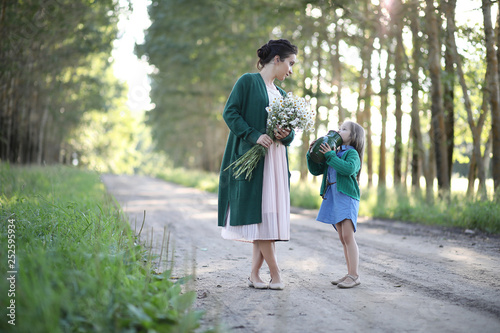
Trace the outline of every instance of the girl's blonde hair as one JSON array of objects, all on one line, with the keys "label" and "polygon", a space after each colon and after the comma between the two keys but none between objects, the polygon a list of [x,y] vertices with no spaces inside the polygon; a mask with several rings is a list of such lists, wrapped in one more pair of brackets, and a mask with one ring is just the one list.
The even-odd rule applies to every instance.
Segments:
[{"label": "girl's blonde hair", "polygon": [[365,131],[362,126],[352,121],[343,121],[345,125],[349,126],[350,132],[351,132],[350,137],[350,141],[349,145],[353,147],[358,152],[360,159],[360,169],[356,177],[359,184],[361,169],[362,169],[364,153],[365,139]]}]

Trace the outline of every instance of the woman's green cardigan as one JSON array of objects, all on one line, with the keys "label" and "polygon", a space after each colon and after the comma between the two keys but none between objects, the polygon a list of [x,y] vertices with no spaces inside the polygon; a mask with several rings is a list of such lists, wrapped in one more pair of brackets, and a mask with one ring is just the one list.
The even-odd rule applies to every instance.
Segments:
[{"label": "woman's green cardigan", "polygon": [[[268,96],[265,83],[260,73],[247,73],[240,77],[235,84],[224,108],[223,117],[230,130],[222,162],[219,181],[218,202],[218,225],[224,227],[228,208],[230,206],[230,224],[234,226],[262,223],[262,195],[263,181],[264,159],[260,160],[253,172],[251,180],[245,180],[244,175],[235,179],[232,169],[225,170],[228,166],[254,146],[261,135],[266,133],[267,116]],[[287,137],[280,141],[287,147],[294,138],[293,130]],[[285,91],[278,87],[281,94],[285,97]]]},{"label": "woman's green cardigan", "polygon": [[325,152],[325,162],[319,163],[315,163],[310,157],[309,150],[307,154],[307,163],[309,171],[316,176],[323,174],[322,184],[320,191],[320,195],[323,196],[327,189],[327,182],[328,166],[332,166],[337,172],[337,190],[355,199],[360,200],[360,189],[356,178],[361,166],[361,162],[358,153],[355,149],[351,149],[343,154],[342,158],[339,158],[334,151]]}]

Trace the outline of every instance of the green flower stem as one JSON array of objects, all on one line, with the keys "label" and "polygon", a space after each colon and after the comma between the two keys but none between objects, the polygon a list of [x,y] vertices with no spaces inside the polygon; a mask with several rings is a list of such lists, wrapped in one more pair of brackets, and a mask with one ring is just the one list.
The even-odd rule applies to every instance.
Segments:
[{"label": "green flower stem", "polygon": [[245,180],[250,180],[252,177],[252,173],[255,168],[262,157],[264,157],[268,149],[258,144],[254,146],[238,159],[229,165],[224,171],[228,170],[229,168],[233,168],[234,171],[233,174],[236,179],[245,173]]},{"label": "green flower stem", "polygon": [[[242,156],[238,159],[229,165],[224,171],[226,171],[231,168],[234,170],[233,174],[236,179],[245,173],[245,180],[250,180],[252,177],[252,172],[256,167],[261,158],[265,156],[267,149],[259,144],[256,144]],[[274,143],[276,139],[274,135],[274,128],[267,128],[266,134],[270,136]]]}]

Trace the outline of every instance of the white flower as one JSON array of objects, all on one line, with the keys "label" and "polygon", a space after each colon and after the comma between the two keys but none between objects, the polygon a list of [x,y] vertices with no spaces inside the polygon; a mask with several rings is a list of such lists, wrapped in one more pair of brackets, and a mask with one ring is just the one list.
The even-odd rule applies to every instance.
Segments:
[{"label": "white flower", "polygon": [[310,111],[309,107],[304,98],[299,98],[290,92],[283,98],[278,98],[273,101],[270,106],[266,108],[268,115],[267,127],[270,134],[277,126],[287,129],[294,129],[308,131],[313,130],[314,120],[314,112]]}]

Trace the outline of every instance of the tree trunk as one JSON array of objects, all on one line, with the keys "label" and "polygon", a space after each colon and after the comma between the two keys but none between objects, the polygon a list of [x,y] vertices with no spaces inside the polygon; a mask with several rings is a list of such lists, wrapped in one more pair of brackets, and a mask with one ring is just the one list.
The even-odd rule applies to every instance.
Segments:
[{"label": "tree trunk", "polygon": [[[492,153],[492,142],[493,138],[492,131],[489,131],[488,139],[486,143],[485,144],[484,152],[484,156],[482,160],[482,164],[484,167],[484,175],[488,174],[489,167],[490,163],[490,157]],[[486,186],[485,177],[482,182],[482,179],[480,175],[479,176],[479,185],[478,192],[481,193],[484,191],[486,194]]]},{"label": "tree trunk", "polygon": [[412,87],[411,120],[412,152],[411,168],[412,172],[412,188],[418,192],[420,189],[420,177],[421,173],[420,166],[426,171],[428,168],[428,161],[423,148],[423,141],[422,137],[419,110],[420,103],[418,94],[420,89],[418,75],[420,68],[419,58],[421,60],[420,43],[420,39],[418,35],[420,31],[419,25],[418,8],[418,4],[414,3],[411,8],[412,15],[410,24],[410,28],[412,33],[413,49],[412,56],[413,64],[410,70],[410,80]]},{"label": "tree trunk", "polygon": [[[364,53],[362,49],[361,53],[362,61],[362,67],[359,76],[358,81],[358,85],[359,89],[358,91],[357,106],[355,115],[356,117],[356,122],[361,125],[363,125],[364,120],[364,116],[363,112],[364,106],[365,97],[364,99],[365,93],[365,79],[364,75],[366,68],[366,63],[364,60]],[[363,104],[363,108],[362,110],[362,103]]]},{"label": "tree trunk", "polygon": [[473,198],[475,193],[475,182],[477,170],[477,165],[476,156],[473,154],[470,159],[468,176],[468,184],[466,192],[466,196],[469,198]]},{"label": "tree trunk", "polygon": [[450,33],[449,28],[450,24],[454,26],[455,16],[456,0],[449,0],[447,1],[443,1],[441,6],[444,10],[448,27],[446,31],[445,68],[444,82],[444,114],[446,139],[448,174],[448,182],[451,186],[451,178],[453,161],[454,141],[454,97],[455,75],[453,55],[454,50],[451,44],[454,40],[454,30]]},{"label": "tree trunk", "polygon": [[300,147],[300,179],[302,180],[306,180],[308,175],[308,171],[307,164],[306,155],[309,148],[310,138],[309,133],[308,133],[304,131],[301,136],[302,140],[302,143]]},{"label": "tree trunk", "polygon": [[37,164],[42,164],[45,144],[44,143],[46,126],[47,124],[49,113],[49,108],[51,100],[50,96],[47,99],[47,104],[44,106],[43,111],[40,128],[39,132],[38,143],[37,160]]},{"label": "tree trunk", "polygon": [[[307,180],[308,175],[307,160],[306,156],[307,150],[304,153],[304,145],[307,145],[307,149],[309,145],[309,135],[304,132],[302,135],[302,142],[300,158],[300,180],[303,181]],[[304,70],[307,74],[310,70],[309,66],[310,66],[309,56],[305,52],[303,56]],[[315,126],[315,131],[314,133],[316,138],[318,135],[318,129],[319,125],[318,121],[320,116],[316,113]],[[305,79],[308,76],[304,74],[302,83],[304,91],[306,87]]]},{"label": "tree trunk", "polygon": [[498,61],[495,53],[494,34],[491,17],[491,0],[482,0],[482,8],[484,21],[485,41],[487,53],[487,63],[489,67],[489,77],[487,86],[489,90],[492,121],[492,164],[493,168],[492,172],[494,184],[494,190],[496,198],[500,200],[500,197],[498,189],[500,185],[500,125],[499,84],[498,80],[499,76],[498,71]]},{"label": "tree trunk", "polygon": [[366,75],[364,93],[364,102],[362,116],[362,120],[361,124],[365,130],[365,153],[367,158],[365,163],[368,177],[368,186],[371,187],[373,183],[373,164],[372,141],[371,116],[372,79],[372,61],[371,61],[373,49],[374,49],[373,44],[374,38],[370,37],[367,41],[365,47],[366,49],[363,61],[366,63],[365,68]]},{"label": "tree trunk", "polygon": [[448,162],[446,144],[447,141],[442,103],[442,93],[441,70],[440,62],[441,58],[440,53],[439,30],[439,26],[433,0],[426,0],[426,18],[428,25],[427,31],[429,43],[429,68],[431,83],[431,99],[432,103],[431,108],[433,131],[434,131],[433,146],[435,150],[435,155],[438,186],[441,195],[449,192]]},{"label": "tree trunk", "polygon": [[[371,73],[372,69],[371,62],[371,55],[370,58],[370,65],[368,73],[367,85],[365,102],[364,115],[364,127],[366,131],[365,145],[366,163],[366,169],[368,177],[368,182],[367,184],[370,188],[373,184],[373,159],[372,136],[371,109],[371,98],[372,94],[371,79],[372,81]],[[373,47],[370,52],[370,56],[373,49]]]},{"label": "tree trunk", "polygon": [[404,54],[402,33],[403,25],[402,19],[403,11],[401,0],[398,0],[393,2],[393,10],[391,13],[391,18],[393,22],[394,33],[396,40],[395,60],[394,63],[395,75],[394,92],[396,101],[395,110],[396,126],[394,154],[394,163],[393,167],[394,185],[397,186],[401,184],[402,178],[402,163],[403,155],[402,132],[402,98],[401,94],[403,78],[403,64]]},{"label": "tree trunk", "polygon": [[[426,182],[426,201],[430,204],[434,204],[434,181],[436,178],[436,162],[434,150],[433,151],[432,146],[428,151],[428,168],[425,170],[424,168],[424,174]],[[433,124],[431,120],[429,133],[430,143],[434,142],[434,133]],[[423,145],[421,149],[424,149]]]},{"label": "tree trunk", "polygon": [[8,134],[9,128],[9,117],[8,113],[9,107],[10,91],[10,87],[9,72],[2,74],[6,76],[3,84],[0,88],[1,97],[0,114],[0,159],[4,160],[8,160],[8,153],[10,142],[10,138]]},{"label": "tree trunk", "polygon": [[386,165],[386,155],[387,119],[388,97],[389,74],[390,70],[390,56],[388,51],[388,57],[386,67],[385,76],[382,78],[381,76],[380,83],[381,87],[380,92],[380,109],[382,126],[381,131],[380,145],[379,158],[378,183],[378,187],[385,187],[387,182]]},{"label": "tree trunk", "polygon": [[340,41],[342,37],[343,32],[343,28],[341,24],[340,25],[340,20],[334,8],[334,16],[336,24],[335,31],[334,41],[335,49],[335,54],[332,58],[333,69],[334,77],[334,84],[337,88],[337,99],[338,115],[339,119],[346,119],[346,113],[342,105],[342,65],[340,59]]}]

